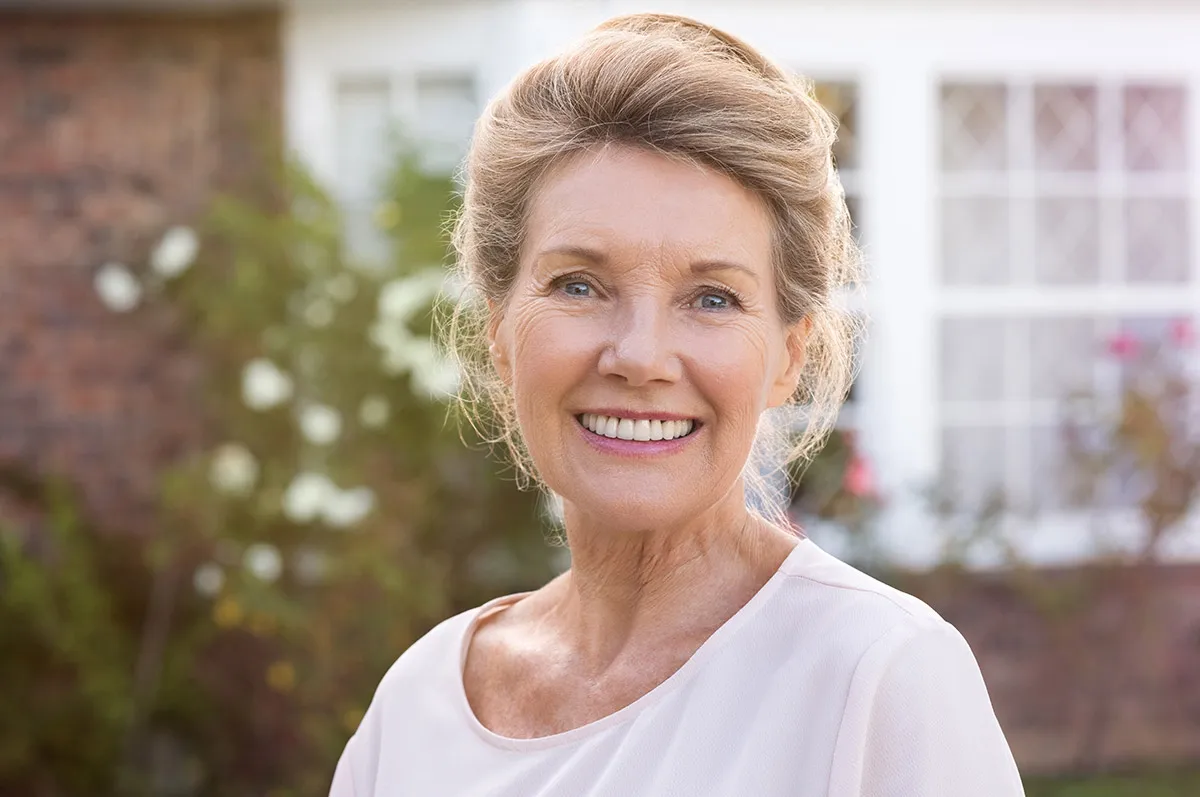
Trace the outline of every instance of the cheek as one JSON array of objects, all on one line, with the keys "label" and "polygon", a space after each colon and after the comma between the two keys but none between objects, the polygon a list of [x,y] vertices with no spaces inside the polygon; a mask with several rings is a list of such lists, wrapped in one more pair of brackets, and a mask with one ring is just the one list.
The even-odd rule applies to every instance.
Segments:
[{"label": "cheek", "polygon": [[515,397],[519,408],[545,409],[574,383],[576,383],[594,360],[596,336],[585,321],[553,308],[542,306],[535,308],[521,308],[513,316],[512,374]]},{"label": "cheek", "polygon": [[699,336],[687,354],[692,367],[688,370],[695,375],[700,389],[711,393],[711,402],[726,413],[734,412],[750,414],[757,423],[757,416],[766,406],[769,383],[769,343],[761,332],[749,325],[720,329],[717,333]]}]

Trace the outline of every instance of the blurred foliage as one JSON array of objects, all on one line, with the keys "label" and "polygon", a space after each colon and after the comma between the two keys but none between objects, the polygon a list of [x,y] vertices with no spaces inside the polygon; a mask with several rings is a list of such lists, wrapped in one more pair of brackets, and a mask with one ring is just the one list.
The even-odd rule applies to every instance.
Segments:
[{"label": "blurred foliage", "polygon": [[519,492],[484,450],[464,443],[443,399],[454,374],[430,341],[431,302],[455,295],[442,281],[448,251],[443,228],[458,199],[451,179],[422,172],[413,153],[401,148],[377,217],[393,256],[365,263],[346,255],[337,206],[300,166],[286,165],[276,208],[225,197],[211,210],[194,263],[156,254],[155,267],[132,268],[148,300],[172,304],[205,371],[205,392],[198,400],[211,443],[164,477],[161,528],[149,544],[80,523],[69,492],[13,477],[4,486],[22,482],[44,520],[31,529],[6,531],[0,551],[0,794],[30,797],[73,794],[172,795],[312,795],[325,793],[338,756],[386,669],[408,645],[441,619],[500,594],[538,587],[562,567],[561,552],[544,544],[537,494]]},{"label": "blurred foliage", "polygon": [[791,488],[791,501],[789,512],[804,527],[819,525],[833,526],[845,539],[844,551],[839,552],[842,558],[856,567],[878,574],[883,568],[882,558],[874,532],[874,523],[883,508],[883,500],[878,491],[871,465],[858,445],[856,432],[847,429],[835,428],[826,443],[811,462],[792,462],[787,473]]}]

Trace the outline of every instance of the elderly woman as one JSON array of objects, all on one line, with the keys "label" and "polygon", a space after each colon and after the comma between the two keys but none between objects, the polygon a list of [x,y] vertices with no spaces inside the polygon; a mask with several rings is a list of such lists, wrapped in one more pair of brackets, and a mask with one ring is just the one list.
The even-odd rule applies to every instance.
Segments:
[{"label": "elderly woman", "polygon": [[859,276],[843,195],[831,162],[834,125],[801,80],[791,77],[742,41],[689,19],[637,14],[608,21],[571,49],[526,71],[489,105],[478,125],[466,169],[466,196],[456,236],[460,266],[481,297],[479,323],[458,325],[473,405],[486,405],[520,466],[560,498],[573,567],[537,591],[500,598],[444,622],[407,650],[386,675],[334,775],[334,797],[414,795],[558,796],[699,795],[821,797],[996,797],[1022,794],[1021,782],[971,651],[961,635],[928,606],[845,565],[748,503],[749,460],[767,410],[800,401],[810,421],[797,453],[804,456],[821,442],[849,385],[855,322],[839,307],[839,291]]}]

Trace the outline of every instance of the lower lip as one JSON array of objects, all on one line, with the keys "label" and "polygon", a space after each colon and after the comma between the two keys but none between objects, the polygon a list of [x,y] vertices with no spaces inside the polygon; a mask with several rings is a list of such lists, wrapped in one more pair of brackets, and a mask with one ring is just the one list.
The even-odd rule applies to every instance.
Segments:
[{"label": "lower lip", "polygon": [[575,419],[575,425],[588,443],[594,447],[606,453],[632,457],[661,455],[676,452],[689,444],[699,433],[703,427],[698,425],[688,435],[670,440],[652,441],[642,441],[626,440],[599,435],[589,430]]}]

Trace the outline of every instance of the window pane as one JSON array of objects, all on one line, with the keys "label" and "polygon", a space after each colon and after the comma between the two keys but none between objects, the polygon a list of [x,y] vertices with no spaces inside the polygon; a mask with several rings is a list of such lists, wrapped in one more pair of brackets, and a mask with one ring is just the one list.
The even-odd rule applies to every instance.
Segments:
[{"label": "window pane", "polygon": [[1003,197],[947,197],[942,200],[942,280],[945,285],[990,285],[1005,284],[1011,281],[1010,256],[1009,200]]},{"label": "window pane", "polygon": [[341,81],[335,88],[335,155],[336,171],[333,187],[343,214],[343,238],[347,255],[371,263],[381,262],[388,252],[388,239],[374,224],[374,214],[391,164],[388,134],[391,122],[390,88],[386,79]]},{"label": "window pane", "polygon": [[1061,86],[1043,85],[1034,88],[1035,136],[1034,153],[1037,169],[1044,171],[1094,171],[1097,167],[1097,92],[1094,86]]},{"label": "window pane", "polygon": [[388,166],[387,134],[390,122],[389,86],[385,80],[342,81],[336,88],[335,109],[335,138],[336,188],[340,199],[361,200],[377,197]]},{"label": "window pane", "polygon": [[1007,163],[1007,111],[1008,91],[1005,85],[975,84],[949,84],[943,86],[941,95],[942,141],[942,168],[948,171],[1004,171]]},{"label": "window pane", "polygon": [[839,122],[838,137],[833,149],[834,159],[839,169],[855,169],[859,168],[858,117],[858,90],[856,84],[848,82],[818,82],[814,88],[816,98]]},{"label": "window pane", "polygon": [[1000,401],[1006,396],[1005,359],[1007,322],[1001,319],[952,318],[941,321],[941,397],[948,401]]},{"label": "window pane", "polygon": [[1125,88],[1123,95],[1124,107],[1123,122],[1125,138],[1125,166],[1132,171],[1181,172],[1186,169],[1186,140],[1185,121],[1186,97],[1184,87],[1177,85],[1130,85]]},{"label": "window pane", "polygon": [[1182,283],[1188,280],[1190,258],[1188,204],[1184,198],[1158,198],[1142,197],[1128,199],[1125,203],[1126,243],[1127,248],[1126,281],[1133,284],[1162,283]]},{"label": "window pane", "polygon": [[957,503],[957,508],[970,509],[979,507],[989,501],[1006,498],[1005,477],[1007,454],[1006,429],[998,427],[945,428],[942,435],[941,458],[941,489]]},{"label": "window pane", "polygon": [[1099,201],[1093,197],[1040,197],[1035,202],[1036,232],[1035,274],[1037,282],[1045,284],[1096,284],[1099,280]]},{"label": "window pane", "polygon": [[1074,393],[1085,392],[1090,393],[1094,391],[1098,333],[1096,320],[1089,318],[1040,318],[1031,320],[1029,353],[1031,398],[1038,400],[1061,400]]},{"label": "window pane", "polygon": [[1054,511],[1073,507],[1086,499],[1089,493],[1083,483],[1088,469],[1087,464],[1068,454],[1064,437],[1066,430],[1058,426],[1037,426],[1030,429],[1031,441],[1030,485],[1033,511]]},{"label": "window pane", "polygon": [[452,170],[465,154],[478,112],[478,105],[473,76],[465,74],[424,74],[417,77],[416,87],[417,133],[422,141],[422,153],[429,167],[441,170]]}]

